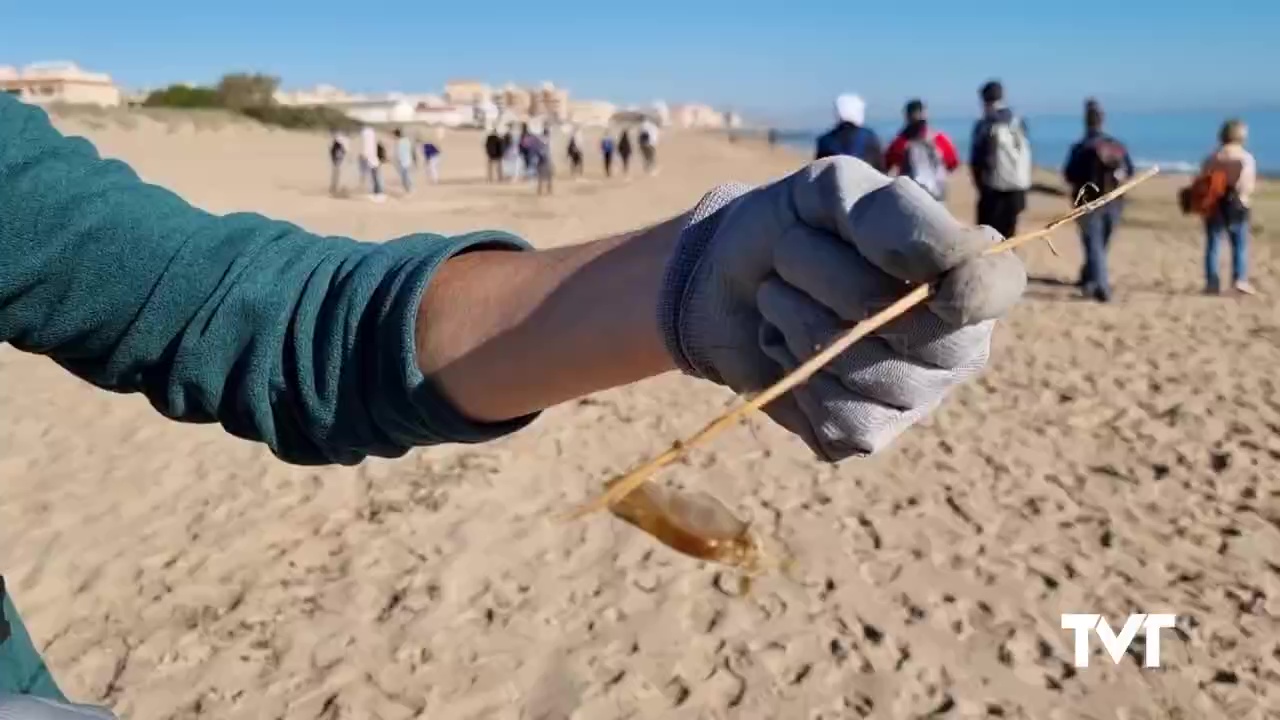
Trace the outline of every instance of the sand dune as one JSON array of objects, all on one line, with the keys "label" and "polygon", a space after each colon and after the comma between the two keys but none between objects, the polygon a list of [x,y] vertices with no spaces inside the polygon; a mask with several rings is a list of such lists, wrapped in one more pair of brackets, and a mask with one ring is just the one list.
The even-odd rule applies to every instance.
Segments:
[{"label": "sand dune", "polygon": [[[167,423],[143,399],[96,392],[46,360],[0,348],[0,567],[65,690],[80,700],[107,703],[129,718],[916,718],[1280,718],[1280,255],[1280,188],[1268,187],[1260,197],[1252,262],[1263,298],[1202,297],[1199,230],[1174,210],[1174,179],[1158,179],[1138,191],[1111,256],[1118,303],[1083,303],[1063,284],[1078,272],[1078,244],[1068,229],[1059,236],[1060,258],[1036,246],[1024,252],[1036,283],[997,336],[991,368],[883,455],[834,467],[814,462],[802,445],[761,419],[722,437],[664,478],[709,489],[739,506],[800,556],[795,578],[765,577],[747,599],[729,597],[730,577],[675,555],[606,516],[566,526],[550,520],[618,471],[701,425],[732,399],[711,384],[671,375],[553,409],[526,431],[487,447],[429,449],[348,469],[294,468],[216,429]],[[717,181],[765,181],[803,163],[801,156],[695,133],[664,136],[662,175],[605,182],[593,153],[586,181],[560,183],[553,199],[536,199],[530,186],[483,186],[479,136],[454,132],[443,139],[445,183],[381,205],[327,197],[326,138],[235,124],[215,129],[131,117],[129,128],[110,118],[59,122],[197,204],[215,211],[256,210],[323,232],[380,240],[405,233],[499,227],[551,247],[624,230],[680,212]],[[1091,668],[1071,668],[1072,636],[1058,627],[1061,612],[1105,612],[1117,626],[1128,612],[1176,612],[1178,633],[1165,633],[1162,670],[1143,670],[1140,650],[1116,667],[1097,648]],[[1063,210],[1063,199],[1035,196],[1027,225]],[[971,194],[958,179],[953,208],[970,218]]]}]

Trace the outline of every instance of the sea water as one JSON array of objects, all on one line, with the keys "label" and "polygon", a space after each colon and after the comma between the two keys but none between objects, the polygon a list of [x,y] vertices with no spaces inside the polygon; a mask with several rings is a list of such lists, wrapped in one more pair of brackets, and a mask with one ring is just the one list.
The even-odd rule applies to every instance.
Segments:
[{"label": "sea water", "polygon": [[[1166,172],[1195,172],[1206,155],[1216,147],[1218,130],[1228,115],[1209,111],[1177,111],[1179,112],[1108,113],[1105,130],[1126,144],[1136,165],[1146,167],[1157,164]],[[1034,163],[1038,166],[1057,169],[1063,165],[1070,147],[1083,133],[1083,123],[1080,115],[1027,115],[1026,121],[1033,148]],[[1280,108],[1242,112],[1229,116],[1243,119],[1249,128],[1248,148],[1257,160],[1259,172],[1274,176],[1280,175]],[[975,118],[931,118],[931,126],[948,134],[957,145],[962,162],[966,162]],[[900,129],[900,122],[873,120],[868,123],[880,136],[886,146]],[[816,132],[785,132],[780,135],[785,142],[811,150]]]}]

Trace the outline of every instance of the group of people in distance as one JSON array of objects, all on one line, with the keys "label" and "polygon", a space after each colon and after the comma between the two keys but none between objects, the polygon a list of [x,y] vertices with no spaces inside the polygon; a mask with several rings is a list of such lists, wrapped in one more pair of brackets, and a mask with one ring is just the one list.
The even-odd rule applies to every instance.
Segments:
[{"label": "group of people in distance", "polygon": [[[490,183],[512,181],[522,178],[536,178],[538,195],[552,193],[555,170],[552,149],[552,125],[543,121],[540,132],[535,132],[529,122],[508,125],[503,131],[493,126],[485,136],[486,178]],[[406,195],[413,190],[413,172],[420,164],[425,165],[428,181],[438,184],[441,149],[431,141],[419,142],[398,128],[393,131],[394,157],[389,157],[387,147],[374,129],[366,124],[359,132],[359,151],[357,157],[360,181],[372,201],[381,202],[386,198],[381,170],[392,159]],[[622,173],[628,175],[634,150],[638,146],[646,173],[655,174],[657,167],[657,149],[660,132],[656,122],[646,119],[634,127],[624,127],[617,131],[606,129],[600,141],[604,175],[612,177],[615,155],[620,162]],[[329,154],[331,165],[329,191],[335,198],[345,195],[344,179],[346,162],[352,151],[351,141],[342,131],[334,130],[331,135]],[[582,131],[576,126],[568,130],[565,150],[571,177],[578,178],[584,174],[585,155]],[[636,144],[632,143],[632,131],[636,134]]]},{"label": "group of people in distance", "polygon": [[[537,177],[537,194],[550,194],[553,188],[554,166],[551,151],[551,126],[547,124],[543,126],[541,133],[534,132],[529,123],[520,123],[518,136],[513,125],[500,135],[497,127],[491,128],[484,139],[484,149],[486,156],[486,178],[488,182],[513,181],[522,177]],[[581,153],[570,153],[571,174],[580,174]]]},{"label": "group of people in distance", "polygon": [[[541,133],[532,132],[529,123],[520,123],[518,134],[514,126],[509,126],[502,132],[496,127],[490,129],[484,140],[484,150],[486,158],[486,180],[491,183],[513,181],[520,178],[534,177],[538,178],[538,194],[551,193],[555,166],[552,149],[552,131],[550,123],[544,123]],[[605,177],[612,177],[615,155],[619,159],[623,175],[628,173],[634,149],[631,138],[631,128],[623,128],[615,133],[607,128],[600,139],[600,149]],[[651,174],[656,173],[657,149],[660,132],[656,123],[646,119],[635,128],[638,147],[643,160],[645,171]],[[565,152],[568,161],[570,177],[579,178],[584,174],[585,154],[582,130],[575,126],[568,131]]]},{"label": "group of people in distance", "polygon": [[[420,142],[406,135],[402,129],[396,128],[392,133],[394,141],[394,165],[398,172],[403,190],[407,194],[413,191],[413,172],[419,165],[419,152],[429,181],[433,183],[439,183],[440,148],[430,141]],[[367,125],[362,127],[359,134],[360,146],[357,160],[361,184],[368,190],[370,199],[376,202],[385,201],[385,195],[381,169],[388,161],[388,153],[385,145],[373,128]],[[342,131],[333,131],[329,151],[331,164],[330,195],[337,197],[345,194],[343,179],[345,162],[350,153],[350,141]]]},{"label": "group of people in distance", "polygon": [[[1219,248],[1224,235],[1230,240],[1233,290],[1249,296],[1257,292],[1248,279],[1247,251],[1249,235],[1250,199],[1256,183],[1256,162],[1245,148],[1247,129],[1242,121],[1232,119],[1221,126],[1218,147],[1203,163],[1199,174],[1179,196],[1184,213],[1200,215],[1205,225],[1205,292],[1219,294]],[[835,100],[836,125],[816,140],[816,158],[849,154],[888,174],[911,178],[936,199],[945,201],[948,176],[959,167],[959,153],[948,135],[929,126],[923,101],[913,98],[904,107],[904,126],[886,149],[865,122],[866,104],[860,96],[845,93]],[[970,141],[969,167],[977,194],[976,224],[990,226],[1006,237],[1013,237],[1034,181],[1032,149],[1026,121],[1007,105],[1002,84],[992,79],[979,89],[983,115],[975,123]],[[1133,161],[1125,144],[1104,131],[1105,114],[1098,100],[1090,98],[1084,104],[1084,136],[1071,146],[1061,172],[1074,200],[1083,204],[1113,190],[1135,174]],[[1104,303],[1112,298],[1107,265],[1109,244],[1123,213],[1123,201],[1117,200],[1077,220],[1085,257],[1077,283],[1084,296]]]}]

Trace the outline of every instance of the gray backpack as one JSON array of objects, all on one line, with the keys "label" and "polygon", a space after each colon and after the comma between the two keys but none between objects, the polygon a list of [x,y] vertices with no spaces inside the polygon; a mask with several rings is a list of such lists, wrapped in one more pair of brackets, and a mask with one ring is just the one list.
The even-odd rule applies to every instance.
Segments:
[{"label": "gray backpack", "polygon": [[1020,118],[1014,116],[1009,122],[996,121],[990,124],[988,137],[991,156],[991,170],[988,180],[988,187],[998,191],[1027,191],[1032,185],[1032,159],[1031,146]]},{"label": "gray backpack", "polygon": [[902,174],[912,179],[930,194],[934,199],[944,200],[947,175],[947,171],[936,143],[934,134],[930,134],[910,140],[906,146]]}]

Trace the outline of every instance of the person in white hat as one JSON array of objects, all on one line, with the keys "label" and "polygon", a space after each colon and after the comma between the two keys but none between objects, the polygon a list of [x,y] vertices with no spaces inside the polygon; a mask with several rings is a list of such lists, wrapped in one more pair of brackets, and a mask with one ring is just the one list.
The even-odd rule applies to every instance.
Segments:
[{"label": "person in white hat", "polygon": [[865,101],[857,94],[842,94],[836,98],[834,104],[837,123],[830,131],[818,138],[815,159],[844,155],[855,157],[862,160],[877,170],[884,171],[883,150],[878,136],[870,129],[864,126],[866,107]]}]

